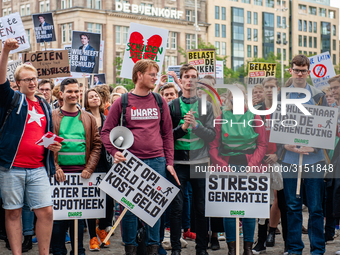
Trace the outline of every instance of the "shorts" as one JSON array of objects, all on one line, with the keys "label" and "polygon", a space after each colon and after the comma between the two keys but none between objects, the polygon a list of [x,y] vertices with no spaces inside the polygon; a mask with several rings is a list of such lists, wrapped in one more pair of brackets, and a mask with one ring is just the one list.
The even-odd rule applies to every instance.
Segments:
[{"label": "shorts", "polygon": [[45,167],[41,167],[32,169],[15,167],[9,170],[3,167],[0,167],[0,187],[1,195],[3,202],[3,208],[7,210],[12,210],[22,208],[25,203],[31,210],[47,207],[52,205],[50,182],[46,171]]}]

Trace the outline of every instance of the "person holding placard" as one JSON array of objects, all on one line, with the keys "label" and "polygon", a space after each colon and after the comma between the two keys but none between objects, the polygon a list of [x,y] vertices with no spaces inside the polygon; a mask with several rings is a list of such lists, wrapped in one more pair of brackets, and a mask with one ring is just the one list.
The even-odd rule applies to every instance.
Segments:
[{"label": "person holding placard", "polygon": [[[77,79],[71,78],[67,78],[61,82],[59,95],[63,98],[63,106],[52,111],[52,117],[54,128],[54,133],[64,139],[62,142],[62,150],[54,155],[56,170],[56,180],[62,183],[65,179],[65,173],[81,173],[81,178],[88,179],[94,171],[100,158],[101,148],[101,142],[95,118],[89,113],[78,108],[78,101],[80,94],[79,85]],[[69,224],[70,226],[71,244],[72,248],[71,255],[74,251],[74,224],[70,224],[71,220],[54,220],[51,245],[54,255],[62,255],[67,253],[65,245],[65,237]],[[84,220],[78,220],[78,254],[81,255],[85,254],[85,250],[83,244]]]},{"label": "person holding placard", "polygon": [[37,87],[37,70],[31,65],[21,65],[17,67],[14,76],[20,92],[14,92],[10,87],[10,82],[6,80],[7,64],[10,51],[18,48],[20,44],[14,39],[7,39],[4,43],[0,60],[0,119],[4,121],[1,124],[2,128],[0,134],[1,138],[0,149],[0,178],[1,196],[3,200],[3,208],[5,209],[7,234],[11,249],[13,254],[21,254],[22,250],[22,235],[21,220],[22,208],[24,204],[29,206],[34,212],[37,217],[36,230],[40,254],[48,255],[53,221],[53,216],[52,201],[50,193],[49,176],[55,175],[55,167],[53,157],[53,153],[60,151],[61,145],[57,142],[51,145],[47,149],[42,146],[35,144],[44,134],[52,130],[51,112],[46,100],[34,95]]},{"label": "person holding placard", "polygon": [[[198,70],[192,65],[186,64],[181,67],[180,72],[180,81],[182,85],[183,95],[169,103],[169,107],[173,125],[173,134],[175,142],[175,155],[174,159],[176,172],[181,184],[180,191],[173,200],[171,207],[170,226],[172,255],[179,255],[181,252],[181,245],[180,241],[184,194],[187,181],[191,183],[193,198],[193,205],[195,214],[196,236],[196,255],[206,255],[207,243],[207,220],[205,216],[205,176],[196,176],[199,178],[191,178],[191,169],[195,169],[195,167],[207,167],[209,160],[209,144],[215,137],[215,131],[213,125],[214,114],[212,105],[208,101],[206,106],[207,114],[202,116],[200,107],[202,100],[196,96],[197,92],[197,88]],[[174,180],[170,179],[174,184]]]},{"label": "person holding placard", "polygon": [[[134,137],[134,143],[128,150],[165,178],[167,169],[173,177],[177,179],[176,173],[173,167],[173,141],[172,128],[170,116],[166,101],[160,95],[149,92],[154,88],[159,68],[156,62],[148,59],[138,60],[133,69],[132,79],[135,85],[135,89],[127,94],[127,101],[126,112],[122,114],[122,97],[117,99],[111,107],[103,128],[101,135],[103,143],[108,152],[114,156],[114,163],[124,162],[126,159],[123,154],[117,148],[113,146],[110,140],[110,133],[112,129],[120,124],[121,116],[123,120],[122,124],[132,132]],[[137,234],[137,217],[128,210],[122,221],[122,235],[126,254],[131,255],[137,255],[137,250],[136,236]],[[160,243],[160,218],[152,228],[145,223],[146,233],[146,255],[157,255]],[[162,108],[158,105],[158,100],[162,100]]]},{"label": "person holding placard", "polygon": [[[299,158],[301,153],[303,156],[302,166],[303,176],[301,182],[304,182],[305,193],[300,191],[301,195],[306,193],[306,198],[309,214],[308,230],[310,242],[310,250],[312,254],[325,254],[324,221],[323,210],[322,206],[324,195],[324,190],[323,171],[310,173],[309,169],[321,169],[325,166],[324,153],[322,149],[304,146],[298,147],[295,145],[281,145],[277,144],[279,158],[282,162],[282,166],[291,169],[299,168]],[[287,241],[289,254],[301,254],[304,247],[301,236],[302,228],[302,208],[303,198],[296,195],[297,189],[297,181],[298,171],[292,171],[288,172],[283,172],[284,191],[287,207],[287,220],[288,224]],[[305,55],[297,55],[292,59],[291,64],[290,73],[293,79],[293,83],[290,87],[307,89],[311,94],[310,100],[304,104],[329,106],[323,92],[310,85],[306,81],[310,73],[310,61]],[[303,93],[291,93],[287,94],[287,98],[292,99],[304,98],[307,96]],[[278,99],[282,98],[279,92]]]}]

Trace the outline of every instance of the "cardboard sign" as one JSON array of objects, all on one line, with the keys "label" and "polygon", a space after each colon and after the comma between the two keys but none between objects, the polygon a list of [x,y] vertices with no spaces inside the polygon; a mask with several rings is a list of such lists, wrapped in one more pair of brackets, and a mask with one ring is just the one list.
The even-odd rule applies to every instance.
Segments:
[{"label": "cardboard sign", "polygon": [[9,81],[15,82],[15,79],[14,74],[17,67],[18,66],[22,64],[22,62],[19,58],[19,60],[8,62],[7,67],[7,72],[6,76]]},{"label": "cardboard sign", "polygon": [[286,105],[287,115],[281,115],[281,104],[278,104],[276,111],[272,114],[272,121],[269,142],[294,145],[304,146],[327,149],[334,149],[336,130],[338,112],[338,108],[333,108],[322,106],[318,106],[303,104],[303,105],[312,115],[305,115],[294,105]]},{"label": "cardboard sign", "polygon": [[314,86],[321,89],[324,86],[328,86],[328,80],[336,75],[334,68],[329,52],[325,52],[323,53],[309,58],[310,60],[310,74]]},{"label": "cardboard sign", "polygon": [[76,31],[72,31],[72,47],[71,68],[71,72],[86,73],[99,73],[99,60],[100,44],[101,40],[100,39],[101,35],[99,33],[95,33]]},{"label": "cardboard sign", "polygon": [[114,164],[101,183],[99,187],[118,202],[129,210],[145,222],[152,227],[170,204],[173,199],[179,191],[179,189],[127,150],[124,150],[123,154],[126,159],[126,162]]},{"label": "cardboard sign", "polygon": [[51,191],[53,203],[53,219],[56,220],[79,219],[100,218],[104,218],[106,213],[105,209],[106,203],[106,194],[98,187],[103,178],[106,173],[93,173],[89,179],[85,179],[81,178],[81,173],[74,173],[70,174],[66,174],[66,180],[60,183],[56,181],[55,177],[50,177]]},{"label": "cardboard sign", "polygon": [[275,76],[276,72],[276,64],[274,63],[265,63],[249,62],[248,69],[249,70],[247,83],[248,85],[252,85],[261,84],[265,77],[272,76],[276,77]]},{"label": "cardboard sign", "polygon": [[187,53],[187,61],[190,65],[194,65],[197,69],[199,74],[199,78],[203,78],[206,75],[211,75],[216,78],[215,74],[216,70],[215,53],[215,49],[197,49],[195,50],[188,50]]},{"label": "cardboard sign", "polygon": [[54,23],[52,13],[45,13],[41,14],[33,14],[32,16],[36,40],[37,43],[45,42],[49,42],[56,41],[55,31],[54,27]]},{"label": "cardboard sign", "polygon": [[135,63],[142,59],[152,59],[157,63],[159,67],[159,71],[158,76],[160,76],[163,64],[166,48],[167,39],[168,39],[169,30],[139,24],[135,23],[130,23],[128,35],[129,40],[126,46],[125,51],[120,77],[130,79],[132,79],[132,71]]},{"label": "cardboard sign", "polygon": [[17,49],[10,51],[10,55],[11,54],[25,50],[30,48],[30,44],[24,27],[21,18],[18,12],[2,17],[1,16],[0,31],[0,39],[4,45],[5,40],[9,38],[13,38],[17,40],[19,46]]},{"label": "cardboard sign", "polygon": [[68,54],[68,50],[59,50],[57,51],[39,51],[31,53],[22,54],[23,61],[24,63],[29,62],[37,69],[39,78],[41,79],[48,78],[62,77],[66,77],[70,76],[70,70]]},{"label": "cardboard sign", "polygon": [[205,214],[206,217],[229,217],[252,218],[269,218],[270,206],[270,173],[250,173],[216,172],[214,173],[207,173],[206,178],[206,191]]},{"label": "cardboard sign", "polygon": [[[94,80],[94,86],[106,84],[106,79],[105,74],[98,74],[94,75],[93,82]],[[89,78],[89,83],[92,88],[91,80],[92,82],[92,77]]]}]

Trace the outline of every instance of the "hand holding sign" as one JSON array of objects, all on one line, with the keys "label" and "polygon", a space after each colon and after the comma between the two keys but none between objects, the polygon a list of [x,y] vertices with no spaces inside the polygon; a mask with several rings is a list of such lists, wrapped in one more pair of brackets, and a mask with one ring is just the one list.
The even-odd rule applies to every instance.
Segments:
[{"label": "hand holding sign", "polygon": [[314,148],[310,147],[303,146],[299,148],[298,149],[296,145],[286,145],[283,147],[287,150],[297,153],[305,155],[309,155],[310,152],[314,152]]},{"label": "hand holding sign", "polygon": [[121,162],[126,161],[126,159],[123,154],[119,151],[115,153],[114,158],[114,164],[120,163]]},{"label": "hand holding sign", "polygon": [[59,152],[61,148],[61,144],[59,142],[55,141],[54,143],[48,146],[49,147],[47,148],[55,153]]}]

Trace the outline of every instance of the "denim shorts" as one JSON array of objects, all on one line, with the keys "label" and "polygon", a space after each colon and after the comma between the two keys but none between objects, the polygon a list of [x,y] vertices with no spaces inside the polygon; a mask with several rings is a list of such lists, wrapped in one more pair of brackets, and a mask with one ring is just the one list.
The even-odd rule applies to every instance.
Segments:
[{"label": "denim shorts", "polygon": [[1,195],[3,202],[3,208],[8,210],[12,210],[22,208],[25,203],[31,210],[47,207],[52,205],[51,192],[50,184],[45,167],[41,167],[32,169],[15,167],[9,170],[3,167],[0,167],[0,185]]}]

